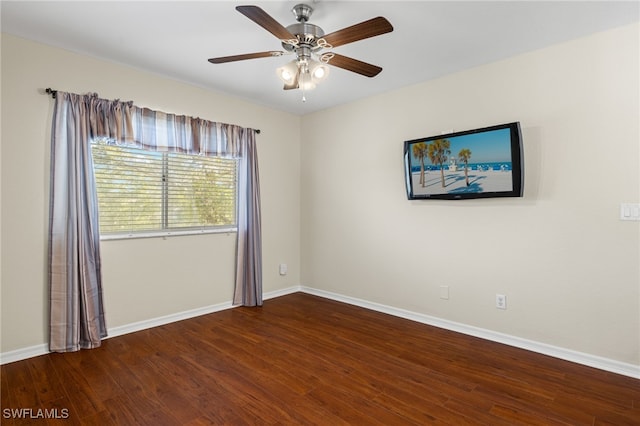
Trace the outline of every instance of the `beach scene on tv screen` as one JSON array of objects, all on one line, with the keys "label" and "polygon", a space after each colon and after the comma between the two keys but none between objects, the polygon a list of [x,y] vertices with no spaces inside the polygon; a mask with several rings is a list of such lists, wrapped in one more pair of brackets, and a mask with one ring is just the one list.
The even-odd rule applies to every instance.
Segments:
[{"label": "beach scene on tv screen", "polygon": [[417,196],[424,195],[496,192],[512,191],[511,137],[509,128],[451,137],[444,136],[440,139],[415,142],[409,145],[410,164],[413,194]]}]

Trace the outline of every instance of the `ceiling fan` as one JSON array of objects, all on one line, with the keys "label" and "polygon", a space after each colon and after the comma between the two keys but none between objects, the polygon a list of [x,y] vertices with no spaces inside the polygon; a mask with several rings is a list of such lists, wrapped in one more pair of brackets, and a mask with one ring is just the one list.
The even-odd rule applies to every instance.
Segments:
[{"label": "ceiling fan", "polygon": [[391,32],[393,28],[389,21],[383,17],[377,17],[325,35],[323,29],[318,26],[308,22],[313,10],[309,5],[299,4],[291,8],[297,23],[284,27],[258,6],[237,6],[235,9],[271,33],[280,40],[285,51],[269,51],[212,58],[207,61],[215,64],[269,57],[277,57],[287,54],[295,53],[296,59],[277,69],[277,74],[284,83],[284,90],[297,89],[302,89],[304,102],[304,90],[309,90],[315,88],[316,84],[324,80],[329,72],[329,64],[368,77],[374,77],[382,71],[381,67],[331,52],[323,51],[357,41]]}]

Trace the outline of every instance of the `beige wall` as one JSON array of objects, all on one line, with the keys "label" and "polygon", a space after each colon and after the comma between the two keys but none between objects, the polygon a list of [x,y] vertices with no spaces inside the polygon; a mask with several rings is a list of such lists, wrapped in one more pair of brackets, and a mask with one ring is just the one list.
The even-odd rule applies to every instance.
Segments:
[{"label": "beige wall", "polygon": [[[51,100],[40,93],[46,86],[78,93],[94,91],[106,98],[133,99],[138,105],[262,129],[258,138],[262,190],[265,292],[302,285],[636,365],[640,364],[640,224],[618,220],[619,202],[640,202],[639,29],[635,24],[300,118],[143,72],[8,36],[2,35],[1,247],[2,353],[46,343],[46,244]],[[233,234],[108,242],[102,243],[107,320],[109,328],[229,301],[232,293]],[[518,120],[524,132],[526,179],[524,199],[407,202],[402,171],[402,141],[451,130],[461,130]],[[495,309],[495,293],[507,294],[508,310]],[[439,299],[440,285],[450,285],[450,300]],[[289,275],[278,276],[277,264],[289,263]]]},{"label": "beige wall", "polygon": [[[263,211],[264,291],[269,292],[298,285],[300,281],[300,213],[299,158],[300,118],[144,72],[19,39],[5,34],[2,38],[2,234],[2,326],[1,353],[46,343],[47,303],[46,278],[49,172],[49,137],[53,101],[42,93],[46,86],[76,93],[97,92],[101,97],[131,100],[141,106],[259,129],[258,146]],[[231,301],[233,289],[235,234],[208,235],[102,242],[104,290],[107,326],[111,328]],[[280,262],[289,263],[289,274],[283,277],[277,274]]]},{"label": "beige wall", "polygon": [[[640,365],[640,223],[619,221],[619,203],[640,201],[639,66],[639,29],[637,24],[624,27],[303,117],[302,166],[302,285],[631,364]],[[525,198],[459,201],[407,201],[405,193],[402,158],[403,141],[453,130],[457,131],[520,120],[523,131],[525,164]],[[495,293],[507,294],[508,310],[495,309]],[[439,299],[440,285],[450,286],[450,300]]]}]

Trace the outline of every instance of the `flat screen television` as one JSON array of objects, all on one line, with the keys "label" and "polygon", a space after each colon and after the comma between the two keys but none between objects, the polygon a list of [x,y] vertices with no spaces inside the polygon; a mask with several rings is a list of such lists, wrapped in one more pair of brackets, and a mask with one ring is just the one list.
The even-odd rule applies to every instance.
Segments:
[{"label": "flat screen television", "polygon": [[521,134],[519,122],[505,124],[405,141],[404,146],[404,164],[407,195],[409,200],[424,199],[439,199],[454,200],[499,197],[521,197],[523,193],[524,166]]}]

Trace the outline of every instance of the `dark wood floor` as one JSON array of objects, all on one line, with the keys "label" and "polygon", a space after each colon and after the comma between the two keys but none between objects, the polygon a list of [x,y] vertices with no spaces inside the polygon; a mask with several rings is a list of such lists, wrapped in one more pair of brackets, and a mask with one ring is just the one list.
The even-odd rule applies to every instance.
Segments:
[{"label": "dark wood floor", "polygon": [[[1,369],[3,424],[26,424],[30,422],[6,418],[8,409],[31,408],[33,417],[41,409],[65,418],[56,421],[63,424],[129,425],[274,424],[366,425],[441,424],[640,425],[640,380],[633,379],[332,301],[299,293],[265,301],[263,308],[236,308],[106,340],[99,349],[63,354],[51,354],[4,365]],[[30,420],[38,424],[54,424],[54,420]]]}]

